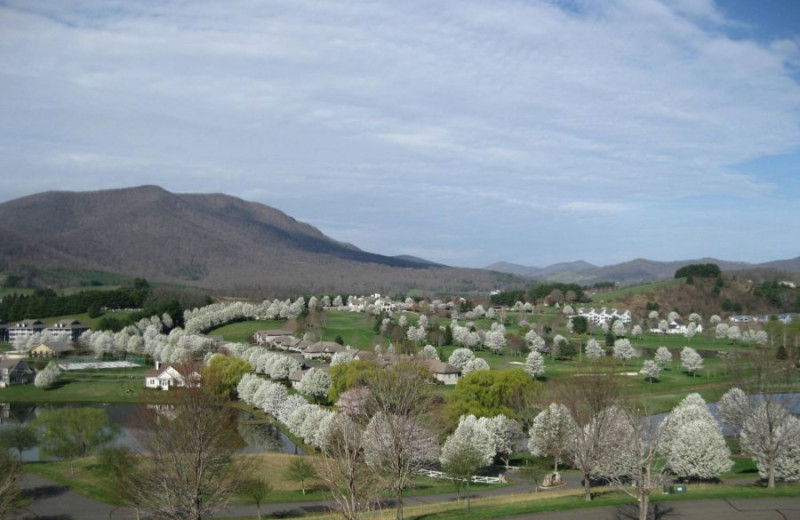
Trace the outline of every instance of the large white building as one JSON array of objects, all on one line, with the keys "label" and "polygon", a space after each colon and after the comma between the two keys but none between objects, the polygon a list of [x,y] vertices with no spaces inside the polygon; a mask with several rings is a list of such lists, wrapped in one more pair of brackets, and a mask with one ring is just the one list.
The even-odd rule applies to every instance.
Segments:
[{"label": "large white building", "polygon": [[618,319],[627,325],[631,323],[632,319],[630,311],[627,310],[621,313],[616,309],[612,309],[609,311],[604,307],[597,311],[593,308],[589,309],[579,308],[577,315],[585,317],[589,323],[598,326],[604,323],[609,323],[614,319]]}]

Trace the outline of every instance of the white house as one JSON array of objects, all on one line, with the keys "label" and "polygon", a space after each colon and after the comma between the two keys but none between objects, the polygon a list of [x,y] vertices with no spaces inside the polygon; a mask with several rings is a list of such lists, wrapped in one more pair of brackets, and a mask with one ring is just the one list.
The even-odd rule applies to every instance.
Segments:
[{"label": "white house", "polygon": [[196,364],[186,365],[161,364],[157,362],[156,368],[147,372],[145,378],[145,387],[155,389],[159,388],[166,391],[173,387],[178,388],[186,386],[188,381],[190,383],[199,384],[202,367]]},{"label": "white house", "polygon": [[436,380],[441,382],[446,385],[455,385],[461,376],[461,372],[459,368],[448,363],[436,360],[427,360],[424,362]]}]

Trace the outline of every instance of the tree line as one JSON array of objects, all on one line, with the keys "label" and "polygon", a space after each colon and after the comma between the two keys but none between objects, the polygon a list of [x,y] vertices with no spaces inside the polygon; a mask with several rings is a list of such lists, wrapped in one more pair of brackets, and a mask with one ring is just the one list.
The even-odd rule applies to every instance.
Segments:
[{"label": "tree line", "polygon": [[0,303],[0,321],[14,321],[32,318],[41,318],[88,312],[93,317],[98,316],[103,308],[114,309],[141,309],[150,293],[150,287],[148,281],[141,279],[136,279],[132,285],[108,291],[89,290],[67,295],[58,295],[53,289],[38,289],[32,294],[12,294],[4,297]]},{"label": "tree line", "polygon": [[527,290],[514,290],[504,291],[491,295],[490,299],[491,305],[513,306],[517,301],[535,303],[543,301],[547,299],[553,300],[553,303],[574,302],[579,302],[586,301],[586,297],[582,286],[572,283],[546,283],[533,286]]}]

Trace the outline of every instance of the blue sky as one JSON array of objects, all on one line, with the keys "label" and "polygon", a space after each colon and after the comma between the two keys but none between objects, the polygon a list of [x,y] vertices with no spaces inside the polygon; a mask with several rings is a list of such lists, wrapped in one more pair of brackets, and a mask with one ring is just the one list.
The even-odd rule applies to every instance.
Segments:
[{"label": "blue sky", "polygon": [[0,202],[51,189],[77,191],[155,184],[174,192],[221,192],[273,206],[337,239],[383,254],[411,254],[451,265],[481,267],[500,260],[535,266],[582,259],[599,265],[642,257],[661,261],[707,257],[758,262],[800,256],[800,2],[789,0],[613,0],[598,2],[587,0],[403,0],[244,0],[218,1],[0,0]]}]

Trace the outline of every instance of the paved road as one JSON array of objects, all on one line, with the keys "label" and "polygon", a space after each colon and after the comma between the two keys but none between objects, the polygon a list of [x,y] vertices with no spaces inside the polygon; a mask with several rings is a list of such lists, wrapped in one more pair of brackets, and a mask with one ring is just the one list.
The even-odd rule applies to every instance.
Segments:
[{"label": "paved road", "polygon": [[[43,478],[28,474],[23,481],[23,486],[33,500],[28,509],[8,518],[16,520],[132,520],[136,518],[136,512],[130,508],[120,508],[101,503],[74,492],[65,487]],[[662,504],[673,509],[662,518],[668,520],[800,520],[800,496],[795,498],[763,499],[717,499],[684,501]],[[512,517],[516,520],[617,520],[636,519],[635,511],[632,517],[615,507],[601,507],[576,510],[541,513]],[[267,504],[262,506],[262,513],[285,516],[326,511],[328,506],[322,502]],[[512,481],[512,485],[504,488],[483,489],[472,496],[480,497],[503,495],[531,491],[521,481]],[[455,494],[406,497],[406,506],[438,502],[457,499]],[[256,506],[232,506],[224,512],[224,516],[256,518]],[[568,476],[566,486],[571,487],[579,485],[579,477]]]}]

